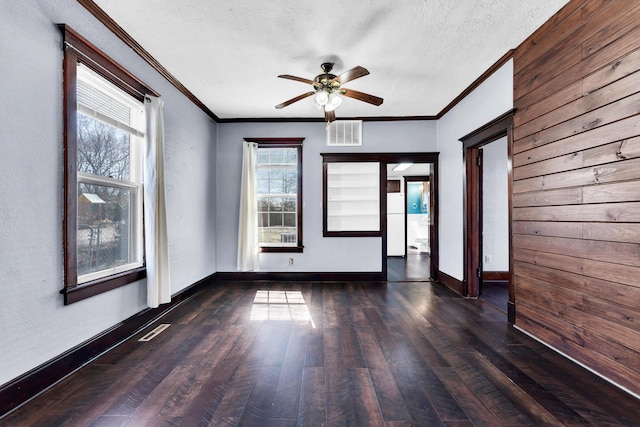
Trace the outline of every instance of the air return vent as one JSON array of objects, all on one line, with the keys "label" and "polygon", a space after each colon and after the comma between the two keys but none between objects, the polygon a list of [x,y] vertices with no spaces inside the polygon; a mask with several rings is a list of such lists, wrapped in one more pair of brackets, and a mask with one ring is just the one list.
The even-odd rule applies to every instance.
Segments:
[{"label": "air return vent", "polygon": [[338,120],[330,123],[330,124],[327,128],[327,146],[362,146],[362,121],[358,120],[351,121],[347,120]]},{"label": "air return vent", "polygon": [[170,326],[170,324],[161,324],[155,328],[151,331],[146,334],[137,341],[141,342],[147,342],[153,339]]}]

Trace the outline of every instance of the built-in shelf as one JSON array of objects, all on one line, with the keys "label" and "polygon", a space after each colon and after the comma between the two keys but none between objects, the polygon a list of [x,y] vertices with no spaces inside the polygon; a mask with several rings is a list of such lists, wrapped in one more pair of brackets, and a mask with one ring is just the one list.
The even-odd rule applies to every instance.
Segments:
[{"label": "built-in shelf", "polygon": [[367,236],[380,232],[380,163],[373,161],[324,161],[324,201],[323,205],[324,213],[324,235],[328,236],[355,235],[360,232]]}]

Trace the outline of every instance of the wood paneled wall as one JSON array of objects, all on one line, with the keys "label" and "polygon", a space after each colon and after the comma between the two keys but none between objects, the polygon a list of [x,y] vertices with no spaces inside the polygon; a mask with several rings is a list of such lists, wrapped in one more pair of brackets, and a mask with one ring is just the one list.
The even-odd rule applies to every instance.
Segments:
[{"label": "wood paneled wall", "polygon": [[514,102],[517,109],[514,120],[513,179],[513,244],[516,309],[516,325],[632,392],[640,393],[640,1],[572,0],[519,47],[514,52]]}]

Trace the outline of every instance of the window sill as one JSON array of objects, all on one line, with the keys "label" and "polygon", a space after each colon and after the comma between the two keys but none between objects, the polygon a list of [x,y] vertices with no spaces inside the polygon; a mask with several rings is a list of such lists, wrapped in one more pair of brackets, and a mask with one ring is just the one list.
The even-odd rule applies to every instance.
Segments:
[{"label": "window sill", "polygon": [[62,289],[60,293],[64,295],[64,305],[68,305],[108,291],[146,278],[146,267],[141,267],[136,269],[88,282],[72,287]]},{"label": "window sill", "polygon": [[302,246],[292,246],[290,247],[260,247],[260,252],[263,253],[267,252],[282,253],[302,253],[304,247]]}]

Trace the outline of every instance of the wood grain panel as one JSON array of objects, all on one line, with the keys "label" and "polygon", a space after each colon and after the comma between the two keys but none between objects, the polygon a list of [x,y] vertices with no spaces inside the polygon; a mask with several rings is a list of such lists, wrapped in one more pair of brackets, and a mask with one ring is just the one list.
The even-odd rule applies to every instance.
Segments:
[{"label": "wood grain panel", "polygon": [[639,331],[620,324],[615,321],[611,321],[597,316],[596,313],[579,310],[569,307],[567,310],[567,315],[576,320],[576,325],[581,325],[584,330],[588,330],[595,334],[600,335],[620,344],[624,343],[625,346],[637,352],[640,351],[640,339],[638,341]]},{"label": "wood grain panel", "polygon": [[518,110],[518,114],[514,118],[515,131],[518,127],[539,117],[544,116],[565,105],[575,101],[616,81],[636,72],[640,69],[640,48],[616,59],[581,79],[568,84],[554,91],[549,90],[548,93],[538,94],[544,87],[521,98],[514,103]]},{"label": "wood grain panel", "polygon": [[530,320],[538,324],[543,325],[545,329],[554,333],[559,336],[562,336],[564,340],[574,342],[581,346],[585,343],[583,337],[584,332],[583,328],[578,327],[560,319],[554,314],[531,308],[523,302],[517,301],[521,303],[518,306],[518,316]]},{"label": "wood grain panel", "polygon": [[[565,87],[594,72],[613,63],[638,48],[637,41],[640,36],[640,29],[634,29],[620,38],[610,45],[606,49],[602,49],[564,72],[546,81],[540,80],[537,88],[529,93],[514,97],[514,106],[518,109],[523,109],[530,105],[534,104],[552,95]],[[518,92],[519,81],[516,77],[514,83],[515,91]],[[548,63],[541,65],[553,66],[553,58],[548,58]],[[514,60],[514,74],[519,68],[518,63]]]},{"label": "wood grain panel", "polygon": [[579,98],[572,102],[568,103],[557,109],[553,110],[547,110],[548,112],[518,127],[514,131],[514,139],[519,140],[525,137],[542,131],[574,118],[588,112],[640,91],[640,73],[634,73],[613,83],[592,91]]},{"label": "wood grain panel", "polygon": [[546,160],[533,164],[524,165],[517,168],[514,172],[514,179],[518,180],[535,176],[550,174],[581,168],[616,162],[640,157],[640,136],[620,141],[590,149]]},{"label": "wood grain panel", "polygon": [[543,206],[556,205],[564,205],[577,204],[583,202],[583,188],[579,187],[574,187],[574,188],[540,191],[517,193],[512,196],[513,207]]},{"label": "wood grain panel", "polygon": [[584,347],[592,351],[600,353],[604,356],[616,362],[632,371],[640,371],[640,353],[631,349],[626,346],[594,333],[586,329],[584,336]]},{"label": "wood grain panel", "polygon": [[[582,58],[581,41],[598,33],[610,24],[625,8],[623,3],[616,3],[605,0],[595,0],[589,3],[589,7],[582,9],[580,14],[575,14],[568,18],[559,29],[554,33],[558,35],[556,38],[550,37],[538,56],[525,66],[519,65],[514,70],[514,76],[518,83],[514,92],[514,98],[517,99],[538,87],[541,82],[545,82],[560,74],[566,74],[572,65],[581,64]],[[554,66],[550,66],[545,62],[550,59],[554,59]],[[606,7],[593,7],[598,3],[606,4]],[[530,55],[536,55],[533,50]],[[578,56],[576,50],[581,50]],[[527,61],[525,56],[523,63]]]},{"label": "wood grain panel", "polygon": [[514,248],[522,248],[577,257],[630,266],[640,266],[640,243],[627,243],[600,241],[529,235],[514,235],[513,240]]},{"label": "wood grain panel", "polygon": [[562,237],[578,239],[583,237],[583,224],[576,222],[554,222],[532,221],[514,221],[513,227],[512,229],[514,234],[525,234],[545,236]]},{"label": "wood grain panel", "polygon": [[517,290],[521,297],[526,296],[526,300],[529,305],[533,302],[538,306],[545,307],[546,311],[557,315],[561,317],[568,307],[572,307],[576,309],[583,309],[583,304],[582,295],[580,292],[565,288],[560,287],[538,280],[517,276]]},{"label": "wood grain panel", "polygon": [[621,120],[615,123],[598,128],[586,133],[573,136],[544,146],[537,149],[535,144],[530,147],[520,147],[518,152],[518,148],[514,147],[514,167],[518,167],[526,164],[543,160],[588,149],[609,143],[628,139],[640,135],[640,118],[634,116],[629,118]]},{"label": "wood grain panel", "polygon": [[572,273],[581,274],[583,262],[582,258],[573,257],[564,255],[554,254],[525,249],[519,249],[514,255],[514,260],[541,266]]},{"label": "wood grain panel", "polygon": [[517,107],[518,113],[514,117],[514,131],[520,126],[574,101],[578,99],[584,95],[583,80],[578,80],[560,89],[551,95],[531,104],[532,101],[528,101],[526,96],[522,98],[518,102],[513,104]]},{"label": "wood grain panel", "polygon": [[514,181],[513,186],[513,193],[516,194],[527,192],[531,192],[544,190],[544,178],[542,176],[538,177]]},{"label": "wood grain panel", "polygon": [[614,264],[610,261],[608,262],[588,259],[584,259],[583,273],[588,276],[603,279],[620,283],[628,286],[632,286],[640,288],[640,267],[636,265],[630,265]]},{"label": "wood grain panel", "polygon": [[629,203],[606,203],[586,205],[574,205],[558,207],[554,206],[546,206],[515,208],[513,210],[513,221],[567,221],[590,222],[636,222],[640,221],[640,203],[636,202]]},{"label": "wood grain panel", "polygon": [[640,223],[585,223],[583,226],[583,238],[593,240],[600,240],[616,242],[636,243],[640,242]]},{"label": "wood grain panel", "polygon": [[640,68],[640,49],[636,49],[625,55],[607,64],[603,67],[584,77],[581,82],[582,90],[585,96],[586,95],[602,87],[631,74],[637,73]]},{"label": "wood grain panel", "polygon": [[[604,48],[616,40],[638,27],[637,17],[639,13],[640,3],[632,2],[624,4],[625,13],[621,14],[614,14],[618,17],[612,20],[598,32],[585,40],[582,44],[583,59]],[[619,7],[621,2],[617,2]]]},{"label": "wood grain panel", "polygon": [[[640,94],[634,94],[580,115],[557,125],[546,128],[543,130],[514,141],[514,146],[518,152],[528,149],[545,145],[550,143],[556,141],[612,123],[628,117],[634,116],[640,113]],[[546,126],[549,123],[542,123]]]},{"label": "wood grain panel", "polygon": [[637,180],[640,176],[640,170],[637,168],[640,163],[640,158],[617,163],[611,163],[590,168],[584,168],[572,171],[546,175],[545,176],[516,181],[514,181],[514,192],[531,191],[536,191],[546,189],[556,189],[570,187],[576,187],[620,181],[633,180]]},{"label": "wood grain panel", "polygon": [[513,233],[545,236],[560,237],[617,242],[636,243],[640,242],[640,223],[606,223],[556,222],[534,221],[515,221],[513,225]]},{"label": "wood grain panel", "polygon": [[584,5],[580,2],[569,2],[547,21],[536,31],[528,37],[521,44],[514,53],[514,66],[516,62],[521,69],[528,65],[534,60],[545,53],[551,47],[566,37],[568,31],[573,31],[574,27],[580,23],[581,17],[580,10]]},{"label": "wood grain panel", "polygon": [[554,284],[554,285],[579,291],[583,294],[609,301],[615,304],[627,307],[637,307],[640,303],[640,289],[632,286],[621,286],[613,282],[573,273],[559,269],[552,268],[520,262],[515,262],[514,267],[518,276],[528,277]]},{"label": "wood grain panel", "polygon": [[640,200],[640,186],[636,180],[632,181],[585,187],[583,189],[583,199],[584,203],[624,202],[627,201],[636,201]]},{"label": "wood grain panel", "polygon": [[[637,310],[633,308],[615,305],[608,301],[590,296],[584,296],[582,309],[586,312],[614,323],[636,331],[640,331],[640,319],[637,315]],[[640,367],[640,361],[637,362],[636,367]]]}]

